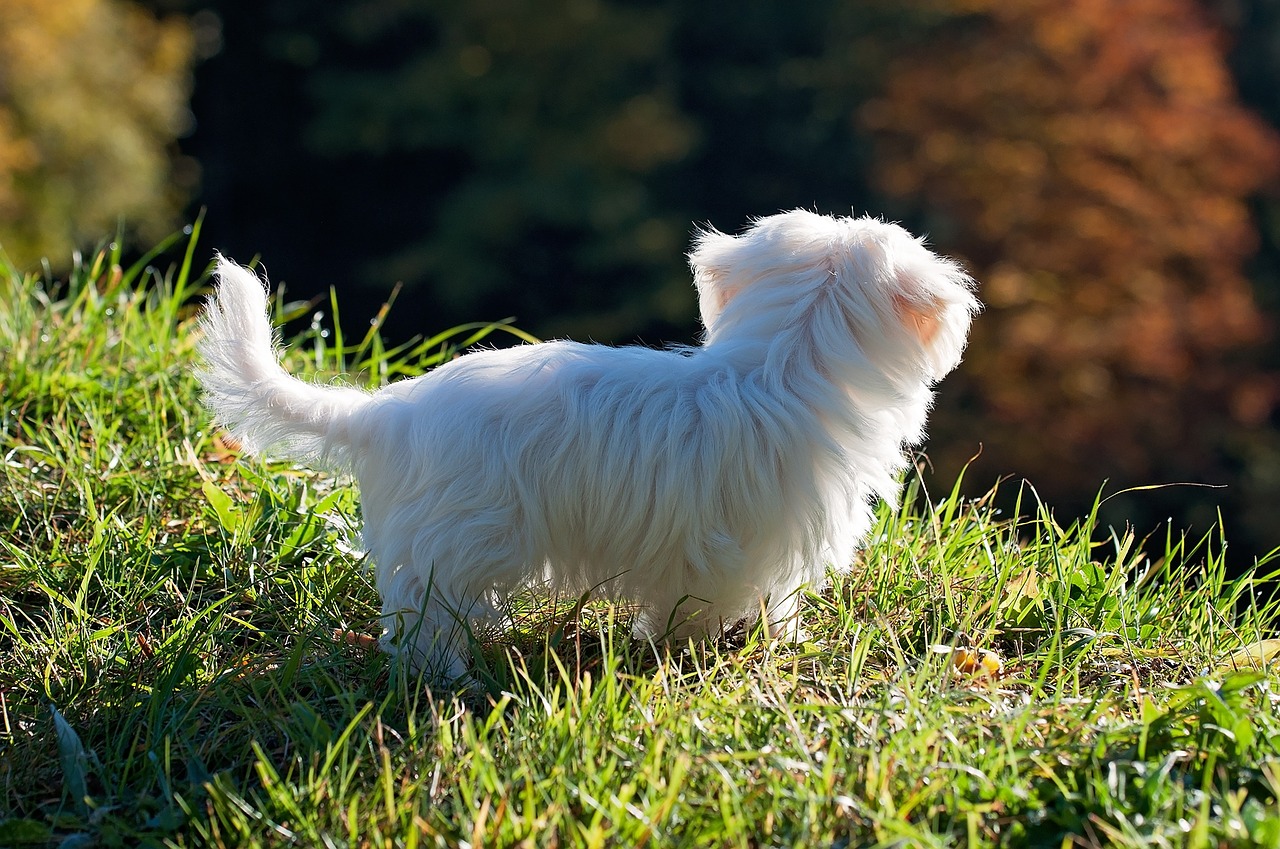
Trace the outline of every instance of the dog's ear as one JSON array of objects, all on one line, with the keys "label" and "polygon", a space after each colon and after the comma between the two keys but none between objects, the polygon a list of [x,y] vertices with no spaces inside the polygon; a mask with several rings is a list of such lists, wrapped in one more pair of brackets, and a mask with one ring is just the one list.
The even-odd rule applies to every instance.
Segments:
[{"label": "dog's ear", "polygon": [[895,310],[904,327],[916,337],[922,346],[928,347],[932,344],[941,327],[943,304],[936,298],[930,296],[921,301],[915,301],[901,294],[894,294],[893,301]]},{"label": "dog's ear", "polygon": [[700,317],[705,328],[710,331],[716,320],[740,287],[729,282],[730,256],[737,244],[737,238],[708,227],[698,231],[695,236],[694,247],[688,257],[699,299]]},{"label": "dog's ear", "polygon": [[731,255],[738,243],[738,238],[721,232],[711,227],[699,228],[695,234],[693,250],[688,254],[688,261],[696,277],[701,278],[704,285],[714,285],[731,264]]},{"label": "dog's ear", "polygon": [[903,329],[920,344],[931,373],[940,378],[957,365],[964,348],[971,319],[982,308],[973,293],[974,282],[958,263],[932,253],[916,242],[911,249],[897,252],[894,274],[898,289],[890,294],[890,301],[895,314]]}]

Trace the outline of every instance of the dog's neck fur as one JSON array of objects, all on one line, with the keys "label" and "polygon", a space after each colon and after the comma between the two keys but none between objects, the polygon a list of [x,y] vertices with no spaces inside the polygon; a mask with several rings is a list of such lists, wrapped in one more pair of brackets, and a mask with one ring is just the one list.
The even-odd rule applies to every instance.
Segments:
[{"label": "dog's neck fur", "polygon": [[814,506],[811,516],[824,527],[810,537],[826,540],[830,550],[804,553],[809,557],[848,558],[866,526],[851,526],[845,517],[865,513],[865,504],[879,498],[896,505],[899,495],[898,475],[908,463],[903,448],[921,437],[933,394],[918,379],[910,380],[901,364],[879,369],[850,333],[849,304],[840,301],[840,290],[830,272],[812,273],[811,280],[753,280],[726,302],[697,354],[735,373],[744,385],[755,385],[760,391],[752,393],[758,416],[787,421],[786,431],[796,437],[791,462],[806,466],[789,472],[812,477],[808,487],[797,483],[797,489],[811,489]]}]

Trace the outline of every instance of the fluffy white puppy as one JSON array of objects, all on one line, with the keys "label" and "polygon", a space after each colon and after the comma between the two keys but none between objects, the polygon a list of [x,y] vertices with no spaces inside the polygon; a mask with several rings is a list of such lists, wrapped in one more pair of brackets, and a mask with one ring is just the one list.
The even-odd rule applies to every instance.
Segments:
[{"label": "fluffy white puppy", "polygon": [[374,393],[312,384],[292,377],[280,367],[262,283],[253,273],[220,257],[217,288],[203,317],[202,381],[216,419],[251,453],[274,447],[295,458],[323,462],[353,472],[361,489],[365,544],[375,565],[384,618],[382,647],[436,673],[457,677],[465,668],[465,628],[504,620],[504,602],[515,589],[537,583],[572,594],[594,591],[638,605],[637,634],[654,637],[704,634],[768,611],[772,622],[795,624],[801,587],[822,585],[828,566],[847,571],[878,499],[896,500],[907,447],[921,442],[934,384],[958,364],[977,303],[970,278],[952,261],[935,255],[900,226],[869,218],[835,218],[798,210],[761,219],[739,236],[702,231],[690,258],[706,333],[702,346],[686,349],[615,348],[561,341],[469,353],[418,378],[394,383]]}]

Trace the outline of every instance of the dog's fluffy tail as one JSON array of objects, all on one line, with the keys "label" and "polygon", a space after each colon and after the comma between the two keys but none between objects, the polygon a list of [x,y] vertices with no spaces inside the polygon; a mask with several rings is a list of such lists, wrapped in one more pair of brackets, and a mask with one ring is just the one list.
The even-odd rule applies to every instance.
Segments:
[{"label": "dog's fluffy tail", "polygon": [[265,285],[253,272],[219,255],[216,266],[217,288],[207,304],[200,325],[204,335],[197,347],[204,361],[198,375],[205,391],[205,401],[219,423],[250,453],[260,453],[271,446],[296,459],[319,460],[334,465],[345,465],[348,418],[369,401],[369,394],[352,388],[318,386],[290,376],[280,365],[278,348],[267,311]]}]

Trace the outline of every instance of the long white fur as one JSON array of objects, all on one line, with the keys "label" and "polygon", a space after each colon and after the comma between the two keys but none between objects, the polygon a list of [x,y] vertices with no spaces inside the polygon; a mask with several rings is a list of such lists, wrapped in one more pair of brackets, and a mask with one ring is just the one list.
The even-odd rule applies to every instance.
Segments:
[{"label": "long white fur", "polygon": [[217,289],[204,316],[201,378],[216,419],[252,453],[278,445],[287,455],[330,462],[353,472],[361,487],[365,543],[374,562],[384,617],[383,647],[422,667],[455,677],[465,671],[463,625],[502,621],[504,601],[515,589],[538,581],[573,594],[593,590],[640,605],[635,631],[646,636],[713,634],[726,624],[757,617],[767,603],[771,621],[795,623],[799,589],[823,584],[828,566],[845,572],[869,526],[875,500],[896,501],[906,448],[922,441],[934,384],[958,364],[977,304],[968,275],[896,225],[868,218],[833,218],[799,210],[760,219],[741,236],[702,231],[690,256],[706,333],[701,347],[663,351],[554,342],[467,354],[419,378],[394,383],[376,393],[314,385],[289,376],[279,365],[262,283],[252,272],[219,257]]}]

